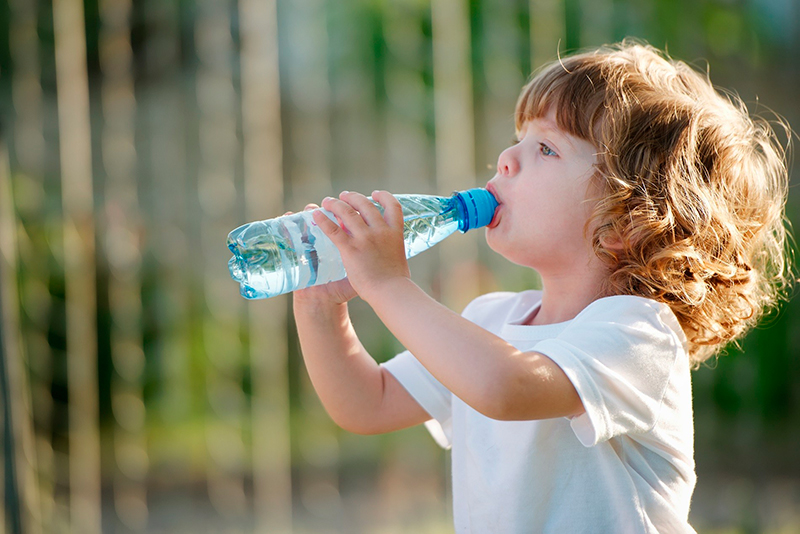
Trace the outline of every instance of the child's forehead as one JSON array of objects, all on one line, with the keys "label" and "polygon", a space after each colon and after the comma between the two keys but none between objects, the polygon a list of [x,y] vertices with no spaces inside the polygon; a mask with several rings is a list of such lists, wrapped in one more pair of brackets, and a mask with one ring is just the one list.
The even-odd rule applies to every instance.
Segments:
[{"label": "child's forehead", "polygon": [[600,126],[606,113],[608,93],[597,88],[603,86],[601,73],[587,71],[581,75],[573,71],[582,65],[578,62],[567,70],[558,66],[553,66],[537,76],[523,88],[515,108],[515,126],[517,131],[521,130],[524,123],[535,118],[550,118],[559,130],[579,139],[594,141],[597,133],[595,127]]},{"label": "child's forehead", "polygon": [[523,118],[517,129],[517,130],[521,132],[526,130],[531,124],[535,125],[537,129],[543,129],[563,132],[564,131],[557,123],[554,116],[549,114],[544,116],[529,117]]},{"label": "child's forehead", "polygon": [[542,116],[531,117],[523,119],[516,129],[516,135],[520,138],[526,134],[529,128],[533,127],[537,133],[548,135],[553,135],[570,141],[577,138],[559,125],[556,119],[555,111],[551,110]]}]

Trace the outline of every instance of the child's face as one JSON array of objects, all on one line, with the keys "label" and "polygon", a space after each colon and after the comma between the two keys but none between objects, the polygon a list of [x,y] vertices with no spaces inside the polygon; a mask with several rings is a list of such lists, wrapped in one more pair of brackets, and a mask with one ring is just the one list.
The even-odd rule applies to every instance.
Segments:
[{"label": "child's face", "polygon": [[598,192],[592,179],[597,150],[591,143],[567,134],[559,129],[552,112],[545,117],[528,121],[519,133],[519,142],[504,150],[499,157],[497,173],[487,186],[496,196],[500,205],[491,224],[486,229],[486,239],[491,248],[513,262],[536,269],[543,276],[549,273],[558,274],[580,265],[585,267],[594,256],[589,240],[584,234],[584,228],[593,207],[586,199],[596,197]]}]

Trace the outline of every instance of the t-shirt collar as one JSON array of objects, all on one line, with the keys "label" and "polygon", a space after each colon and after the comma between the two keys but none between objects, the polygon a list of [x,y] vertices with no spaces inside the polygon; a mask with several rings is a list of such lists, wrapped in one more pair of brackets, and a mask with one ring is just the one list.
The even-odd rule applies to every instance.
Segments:
[{"label": "t-shirt collar", "polygon": [[515,304],[509,313],[503,327],[503,335],[508,339],[524,340],[529,339],[544,339],[557,336],[571,321],[568,321],[545,325],[526,325],[522,324],[541,304],[541,291],[526,291],[521,293]]}]

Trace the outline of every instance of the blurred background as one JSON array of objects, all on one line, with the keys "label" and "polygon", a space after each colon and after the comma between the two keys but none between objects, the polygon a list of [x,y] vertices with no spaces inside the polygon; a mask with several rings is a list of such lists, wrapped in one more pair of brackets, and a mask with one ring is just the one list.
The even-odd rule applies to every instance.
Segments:
[{"label": "blurred background", "polygon": [[[246,222],[274,216],[344,190],[442,194],[486,183],[514,132],[512,114],[517,93],[535,66],[572,50],[634,35],[710,73],[714,83],[738,92],[756,114],[776,111],[800,129],[800,4],[795,0],[392,0],[0,0],[0,305],[2,469],[0,531],[92,534],[102,532],[207,533],[444,533],[452,531],[448,459],[421,427],[368,438],[342,432],[330,421],[312,391],[297,348],[288,297],[246,302],[227,273],[226,232]],[[770,317],[738,347],[694,374],[698,482],[690,519],[700,533],[800,532],[800,303],[795,298]],[[536,276],[490,254],[478,232],[454,238],[411,261],[412,275],[422,287],[458,311],[478,293],[536,287]],[[362,302],[351,304],[356,328],[375,358],[383,362],[402,349]],[[788,216],[798,222],[798,191],[792,188]]]}]

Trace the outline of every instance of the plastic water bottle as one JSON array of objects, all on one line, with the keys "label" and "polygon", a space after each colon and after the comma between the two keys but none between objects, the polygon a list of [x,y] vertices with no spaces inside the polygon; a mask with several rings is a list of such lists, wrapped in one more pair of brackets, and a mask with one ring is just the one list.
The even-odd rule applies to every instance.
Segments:
[{"label": "plastic water bottle", "polygon": [[[241,295],[248,299],[267,298],[304,288],[343,279],[346,275],[339,252],[335,246],[314,223],[309,210],[273,219],[248,223],[230,232],[226,241],[233,255],[228,264],[232,278],[239,283]],[[463,232],[490,224],[498,204],[493,195],[482,187],[454,193],[451,197],[424,195],[395,195],[402,207],[404,218],[404,236],[406,257],[409,258],[433,246],[458,230]],[[330,218],[335,221],[332,212],[319,208]],[[382,212],[382,207],[373,201]]]}]

